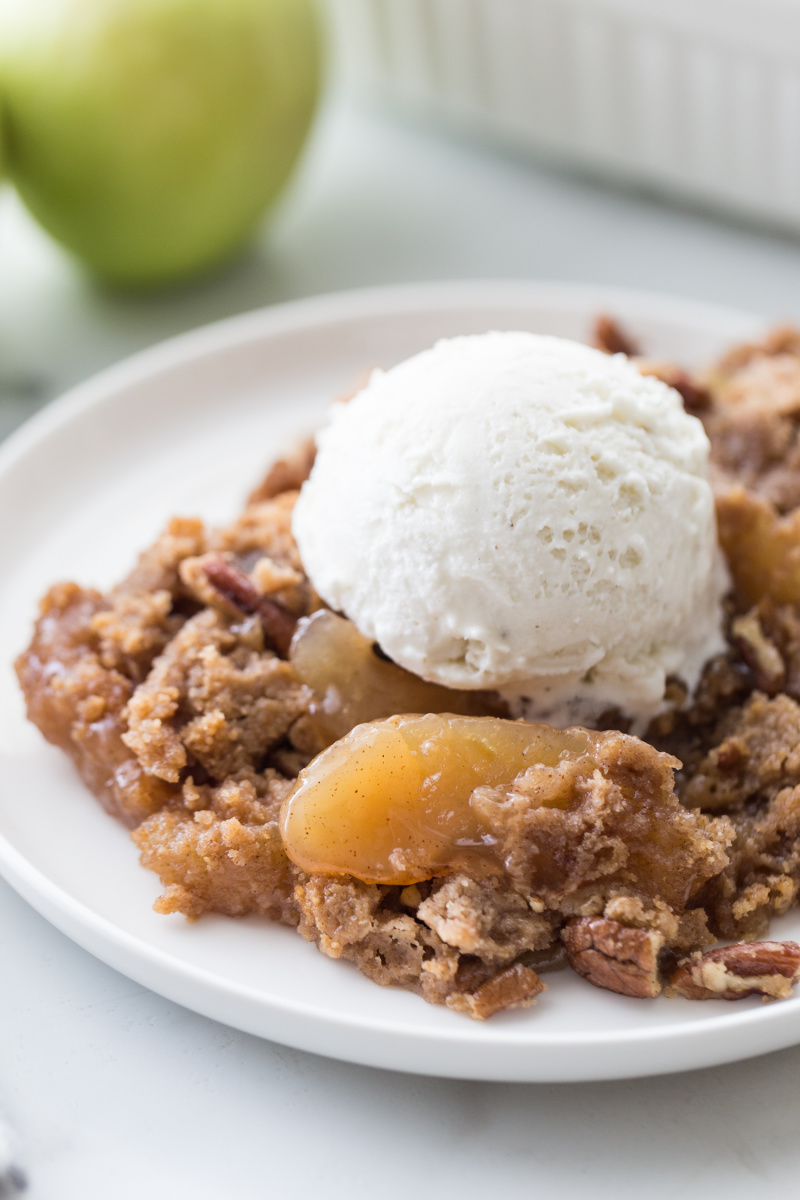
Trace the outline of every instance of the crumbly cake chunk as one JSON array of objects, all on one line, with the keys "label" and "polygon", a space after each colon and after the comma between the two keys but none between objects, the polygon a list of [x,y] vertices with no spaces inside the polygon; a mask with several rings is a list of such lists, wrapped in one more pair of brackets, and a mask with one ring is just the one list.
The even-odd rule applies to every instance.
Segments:
[{"label": "crumbly cake chunk", "polygon": [[756,690],[743,704],[733,707],[705,731],[708,751],[685,776],[682,789],[685,803],[715,812],[726,812],[737,834],[729,852],[729,864],[701,891],[700,900],[716,933],[729,938],[752,938],[764,935],[772,916],[782,915],[795,902],[800,884],[800,706],[784,693],[770,699]]},{"label": "crumbly cake chunk", "polygon": [[316,456],[316,444],[314,438],[307,438],[285,457],[279,459],[271,466],[262,482],[251,493],[248,499],[248,506],[272,499],[299,489],[310,473]]},{"label": "crumbly cake chunk", "polygon": [[250,582],[239,564],[246,563],[253,572],[252,588],[259,602],[273,603],[259,588],[272,587],[281,600],[280,611],[293,628],[298,616],[319,604],[297,568],[298,559],[290,531],[292,495],[249,507],[240,519],[225,530],[208,534],[199,521],[173,521],[123,582],[106,596],[70,584],[56,585],[43,600],[33,642],[16,664],[31,718],[47,738],[70,753],[89,786],[112,813],[134,827],[177,795],[187,773],[200,781],[221,783],[240,772],[267,768],[270,753],[289,742],[291,726],[307,709],[308,693],[267,641],[263,622],[210,587],[211,598],[195,586],[186,567],[211,551]]},{"label": "crumbly cake chunk", "polygon": [[242,628],[225,620],[213,609],[206,609],[189,619],[154,663],[149,675],[134,691],[125,710],[127,730],[121,737],[149,775],[177,784],[186,768],[199,766],[207,777],[220,781],[252,768],[267,758],[271,749],[287,737],[295,720],[308,709],[308,691],[296,679],[289,664],[266,650],[254,627]]},{"label": "crumbly cake chunk", "polygon": [[692,705],[653,724],[651,740],[683,760],[678,786],[685,803],[708,811],[728,813],[737,831],[727,868],[702,891],[702,902],[716,931],[724,937],[751,938],[764,934],[771,916],[783,914],[796,900],[800,879],[800,862],[797,851],[800,828],[800,706],[800,389],[800,332],[781,327],[760,342],[737,347],[702,378],[711,402],[701,416],[711,442],[720,537],[734,583],[729,616],[729,650],[725,656],[708,665]]},{"label": "crumbly cake chunk", "polygon": [[778,603],[800,603],[800,372],[800,332],[782,327],[759,342],[735,348],[705,378],[712,400],[709,410],[701,415],[712,445],[720,537],[737,589],[746,603],[753,604],[766,595]]},{"label": "crumbly cake chunk", "polygon": [[[164,782],[149,775],[121,739],[127,727],[123,714],[134,687],[134,679],[114,667],[103,665],[114,657],[107,653],[110,609],[109,601],[98,593],[71,583],[54,586],[42,600],[33,643],[17,663],[18,676],[27,700],[28,715],[47,739],[69,753],[88,786],[111,814],[133,826],[164,804],[172,792]],[[147,621],[133,633],[127,620],[124,631],[126,642],[135,637],[139,646],[166,641]],[[142,653],[136,655],[136,672],[141,669]],[[104,618],[101,633],[96,624],[97,616]]]},{"label": "crumbly cake chunk", "polygon": [[721,482],[737,485],[771,503],[778,513],[785,514],[800,505],[800,437],[797,430],[800,413],[800,334],[792,328],[782,328],[774,331],[761,342],[738,347],[724,358],[707,376],[713,402],[703,421],[712,443],[715,469]]},{"label": "crumbly cake chunk", "polygon": [[729,823],[683,809],[673,790],[673,769],[678,762],[634,737],[613,731],[605,734],[591,752],[597,766],[588,775],[581,759],[562,760],[557,767],[531,766],[507,789],[477,788],[470,803],[491,833],[510,880],[524,894],[531,891],[551,909],[565,916],[600,912],[612,897],[630,893],[650,904],[663,901],[678,915],[706,881],[721,871],[727,862],[726,848],[733,836]]},{"label": "crumbly cake chunk", "polygon": [[301,916],[299,931],[331,958],[343,958],[355,963],[366,976],[378,984],[405,987],[426,999],[482,1019],[501,1009],[530,1005],[545,988],[537,973],[518,958],[526,951],[549,947],[554,938],[552,921],[532,911],[521,897],[503,893],[498,880],[479,881],[456,875],[414,889],[384,888],[347,877],[307,876],[295,890]]},{"label": "crumbly cake chunk", "polygon": [[155,905],[160,913],[180,912],[193,920],[208,912],[220,912],[232,917],[254,912],[294,925],[299,919],[293,893],[297,874],[284,853],[277,823],[280,806],[292,783],[271,769],[261,774],[231,777],[219,786],[196,785],[191,777],[184,782],[180,797],[144,821],[132,835],[141,852],[142,863],[157,873],[167,888]]}]

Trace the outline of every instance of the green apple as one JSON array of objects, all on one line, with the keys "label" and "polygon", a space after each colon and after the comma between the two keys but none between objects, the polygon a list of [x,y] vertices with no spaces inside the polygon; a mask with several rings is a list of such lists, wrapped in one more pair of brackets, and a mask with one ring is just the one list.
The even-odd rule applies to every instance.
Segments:
[{"label": "green apple", "polygon": [[215,265],[243,244],[291,172],[310,125],[319,88],[320,50],[314,0],[0,0],[0,99],[4,130],[6,169],[32,213],[49,232],[104,277],[123,284],[150,285],[176,281]]}]

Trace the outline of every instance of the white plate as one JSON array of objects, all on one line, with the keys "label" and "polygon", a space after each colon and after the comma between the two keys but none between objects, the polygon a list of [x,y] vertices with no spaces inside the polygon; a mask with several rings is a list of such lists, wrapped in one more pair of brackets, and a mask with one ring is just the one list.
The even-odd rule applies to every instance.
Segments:
[{"label": "white plate", "polygon": [[[114,581],[172,513],[198,514],[216,521],[232,517],[272,456],[317,422],[331,396],[347,388],[367,365],[390,365],[445,335],[511,327],[586,338],[594,313],[617,313],[650,353],[692,363],[713,357],[729,342],[758,332],[760,321],[740,313],[628,292],[550,284],[450,284],[386,289],[321,298],[246,315],[176,339],[106,372],[51,406],[18,432],[0,451],[0,712],[0,872],[33,906],[78,943],[140,983],[200,1013],[255,1034],[332,1057],[388,1068],[457,1077],[515,1081],[560,1081],[639,1076],[731,1061],[800,1042],[800,998],[777,1004],[630,1000],[594,989],[567,971],[548,976],[549,989],[533,1009],[475,1023],[402,992],[377,988],[348,965],[327,960],[293,932],[260,919],[205,918],[194,924],[152,913],[159,880],[141,867],[125,830],[102,812],[62,757],[27,722],[9,662],[26,643],[37,598],[50,583],[64,577],[102,586]],[[797,916],[776,923],[777,936],[800,935]]]}]

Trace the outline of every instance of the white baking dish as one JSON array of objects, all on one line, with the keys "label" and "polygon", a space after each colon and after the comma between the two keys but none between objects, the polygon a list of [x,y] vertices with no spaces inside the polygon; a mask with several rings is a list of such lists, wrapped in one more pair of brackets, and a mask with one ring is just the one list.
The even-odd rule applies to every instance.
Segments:
[{"label": "white baking dish", "polygon": [[551,158],[800,231],[800,0],[328,0],[345,76],[357,85],[428,114],[441,117]]}]

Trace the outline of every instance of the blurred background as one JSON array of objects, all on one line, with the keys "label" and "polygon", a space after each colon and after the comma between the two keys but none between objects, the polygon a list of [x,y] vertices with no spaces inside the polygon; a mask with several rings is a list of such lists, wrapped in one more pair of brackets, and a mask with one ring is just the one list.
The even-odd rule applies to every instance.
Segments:
[{"label": "blurred background", "polygon": [[800,8],[789,0],[381,0],[40,0],[0,0],[0,112],[6,184],[0,190],[0,437],[60,391],[123,356],[185,329],[258,306],[346,287],[435,278],[539,277],[621,284],[729,303],[774,317],[800,317]]}]

